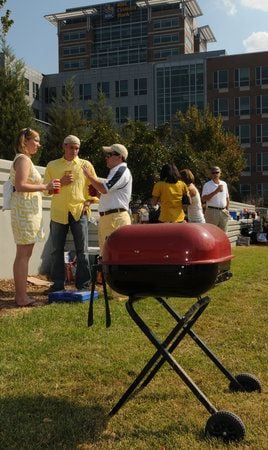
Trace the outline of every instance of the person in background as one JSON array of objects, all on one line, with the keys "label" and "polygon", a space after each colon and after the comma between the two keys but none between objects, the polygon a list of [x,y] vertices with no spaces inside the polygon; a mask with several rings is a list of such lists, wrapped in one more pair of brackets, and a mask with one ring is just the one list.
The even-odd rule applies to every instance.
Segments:
[{"label": "person in background", "polygon": [[114,231],[122,226],[131,224],[131,220],[129,212],[129,206],[132,190],[132,176],[126,162],[128,156],[128,152],[125,146],[121,144],[114,144],[112,145],[103,147],[104,156],[106,160],[106,165],[110,170],[107,178],[100,181],[89,167],[84,167],[84,174],[96,190],[100,193],[99,208],[100,220],[99,218],[98,232],[100,251],[100,256],[102,255],[104,244],[108,236]]},{"label": "person in background", "polygon": [[13,267],[15,290],[15,301],[17,306],[24,307],[39,306],[36,302],[27,295],[27,281],[29,261],[32,254],[35,243],[43,240],[44,236],[42,225],[42,199],[41,192],[53,189],[53,181],[43,184],[41,176],[30,159],[37,153],[40,146],[40,137],[38,132],[30,128],[24,128],[19,132],[16,149],[16,155],[11,167],[10,174],[10,178],[14,188],[11,201],[11,221],[12,229],[16,246],[16,254]]},{"label": "person in background", "polygon": [[206,203],[205,218],[206,222],[213,224],[217,226],[226,232],[228,224],[229,216],[229,194],[227,185],[224,181],[220,179],[221,175],[221,169],[217,166],[213,166],[211,169],[211,180],[205,183],[203,187],[202,194],[202,203]]},{"label": "person in background", "polygon": [[95,176],[95,171],[93,165],[88,161],[79,158],[78,155],[80,147],[80,139],[73,135],[68,135],[63,142],[63,156],[56,160],[50,161],[47,165],[44,178],[46,182],[56,178],[59,179],[61,187],[59,193],[48,192],[52,194],[51,209],[51,213],[50,234],[52,246],[51,259],[51,267],[50,276],[53,284],[48,291],[52,292],[64,289],[65,278],[64,249],[69,228],[73,236],[76,253],[76,257],[77,265],[75,279],[75,285],[78,290],[88,289],[91,281],[91,276],[88,252],[88,216],[90,203],[89,196],[89,183],[83,175],[83,167],[87,167]]},{"label": "person in background", "polygon": [[182,179],[188,187],[191,199],[191,204],[187,206],[187,218],[188,222],[201,223],[205,223],[205,219],[204,217],[200,194],[198,190],[194,184],[195,179],[193,173],[188,169],[184,169],[180,171],[181,180]]},{"label": "person in background", "polygon": [[160,181],[156,182],[153,188],[151,204],[154,206],[160,203],[160,211],[159,222],[183,222],[185,217],[182,200],[183,196],[189,195],[188,189],[185,183],[181,181],[179,172],[175,164],[165,164],[162,168],[160,174]]}]

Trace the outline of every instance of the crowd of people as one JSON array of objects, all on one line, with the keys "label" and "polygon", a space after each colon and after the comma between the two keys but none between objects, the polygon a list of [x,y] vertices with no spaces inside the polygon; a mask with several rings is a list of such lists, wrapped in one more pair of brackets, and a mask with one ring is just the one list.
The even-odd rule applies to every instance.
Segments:
[{"label": "crowd of people", "polygon": [[[51,205],[50,235],[52,246],[50,268],[50,276],[53,283],[50,288],[51,292],[63,290],[65,281],[64,249],[68,230],[72,233],[76,252],[77,264],[75,283],[77,290],[90,289],[91,273],[88,255],[88,222],[91,202],[99,202],[99,215],[98,234],[101,258],[105,241],[113,231],[125,225],[131,225],[131,218],[129,206],[132,192],[132,176],[127,164],[128,151],[123,144],[115,144],[101,148],[109,171],[107,178],[99,178],[90,162],[79,158],[80,140],[77,136],[71,135],[66,136],[63,142],[63,157],[49,162],[46,168],[43,183],[40,175],[31,160],[40,147],[40,137],[38,132],[29,128],[24,128],[19,132],[15,157],[11,166],[10,177],[14,188],[11,204],[11,222],[16,248],[16,255],[13,268],[15,287],[15,303],[21,307],[36,306],[36,302],[27,295],[27,281],[29,260],[32,254],[34,244],[44,238],[42,223],[42,192],[52,196]],[[201,195],[194,183],[194,176],[190,169],[178,170],[174,163],[167,163],[161,169],[160,178],[153,187],[151,205],[160,209],[158,223],[178,223],[182,222],[211,223],[226,231],[228,219],[229,196],[227,184],[221,178],[221,170],[218,166],[211,167],[211,180],[204,184]],[[201,204],[205,204],[205,214]]]}]

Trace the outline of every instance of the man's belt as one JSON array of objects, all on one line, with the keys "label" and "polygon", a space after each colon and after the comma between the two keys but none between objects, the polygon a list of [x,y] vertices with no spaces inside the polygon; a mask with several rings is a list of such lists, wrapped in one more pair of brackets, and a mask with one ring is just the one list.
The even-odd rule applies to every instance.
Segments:
[{"label": "man's belt", "polygon": [[208,206],[208,208],[218,210],[224,210],[225,208],[216,207],[212,206]]},{"label": "man's belt", "polygon": [[128,211],[124,208],[118,208],[114,209],[111,209],[104,212],[100,212],[99,215],[102,216],[108,215],[114,213]]}]

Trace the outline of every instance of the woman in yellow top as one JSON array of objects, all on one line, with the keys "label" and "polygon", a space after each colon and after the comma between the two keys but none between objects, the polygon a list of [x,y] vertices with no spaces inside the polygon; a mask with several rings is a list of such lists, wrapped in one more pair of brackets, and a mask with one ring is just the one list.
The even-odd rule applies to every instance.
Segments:
[{"label": "woman in yellow top", "polygon": [[162,168],[160,174],[160,181],[156,182],[153,189],[152,196],[152,205],[154,206],[159,202],[161,207],[160,211],[159,222],[183,222],[185,217],[182,202],[182,196],[188,194],[188,189],[185,183],[180,180],[179,172],[176,166],[172,163],[173,164],[165,164]]},{"label": "woman in yellow top", "polygon": [[40,146],[40,139],[38,131],[28,128],[24,128],[19,133],[17,143],[16,156],[12,164],[10,172],[10,178],[15,190],[12,195],[11,204],[11,222],[14,238],[17,248],[13,268],[15,287],[15,301],[17,305],[22,307],[29,306],[35,306],[36,304],[33,300],[29,298],[26,292],[29,260],[31,256],[35,242],[41,241],[44,237],[42,225],[42,203],[41,192],[48,190],[53,189],[53,181],[43,185],[41,176],[31,161],[31,157],[36,154]]}]

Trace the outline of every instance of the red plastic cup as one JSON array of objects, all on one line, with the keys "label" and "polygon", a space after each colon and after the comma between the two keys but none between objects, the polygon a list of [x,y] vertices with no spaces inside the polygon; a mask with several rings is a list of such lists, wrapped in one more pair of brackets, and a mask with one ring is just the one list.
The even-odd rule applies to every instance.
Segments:
[{"label": "red plastic cup", "polygon": [[90,196],[95,197],[97,196],[98,192],[93,186],[94,185],[89,185],[88,190]]},{"label": "red plastic cup", "polygon": [[53,194],[58,194],[60,191],[60,179],[54,179],[53,182]]}]

